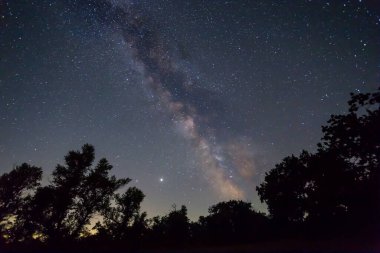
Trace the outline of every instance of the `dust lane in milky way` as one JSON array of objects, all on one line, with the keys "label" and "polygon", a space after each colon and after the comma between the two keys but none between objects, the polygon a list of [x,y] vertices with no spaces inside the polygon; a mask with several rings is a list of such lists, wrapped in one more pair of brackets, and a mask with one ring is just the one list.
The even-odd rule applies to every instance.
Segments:
[{"label": "dust lane in milky way", "polygon": [[[210,97],[199,97],[202,92],[201,88],[198,88],[191,77],[186,76],[185,74],[171,58],[157,34],[145,20],[134,12],[132,7],[125,4],[121,7],[108,5],[106,1],[105,3],[99,5],[103,8],[102,13],[107,13],[108,18],[117,17],[115,20],[127,44],[126,50],[132,50],[141,74],[145,77],[145,84],[149,86],[157,97],[157,102],[166,109],[175,125],[183,136],[190,140],[197,153],[201,163],[203,173],[205,178],[222,199],[243,199],[245,194],[243,190],[230,178],[226,174],[226,170],[230,169],[224,163],[224,150],[218,146],[218,141],[213,134],[216,130],[204,123],[208,121],[208,112],[204,110],[202,116],[198,113],[200,105],[192,100],[208,100]],[[249,153],[245,152],[239,152],[239,149],[233,149],[230,151],[238,153],[231,156],[243,156],[244,163],[243,168],[235,168],[239,171],[244,170],[246,174],[251,173],[253,166],[252,160]]]},{"label": "dust lane in milky way", "polygon": [[63,156],[68,150],[80,148],[84,143],[94,144],[97,158],[106,157],[113,166],[113,173],[118,177],[128,177],[134,179],[130,184],[141,189],[146,195],[142,208],[150,215],[165,214],[173,203],[187,205],[192,219],[205,214],[209,206],[221,200],[241,198],[252,202],[254,207],[261,211],[267,210],[257,196],[255,188],[262,180],[265,173],[288,155],[300,153],[302,149],[314,151],[321,135],[321,127],[331,115],[345,113],[350,92],[371,92],[377,89],[380,79],[380,9],[373,1],[293,1],[257,0],[216,1],[194,0],[189,1],[145,0],[41,0],[20,1],[2,0],[0,6],[0,173],[8,171],[15,165],[25,162],[42,167],[44,171],[43,183],[47,182],[57,163],[63,163]]}]

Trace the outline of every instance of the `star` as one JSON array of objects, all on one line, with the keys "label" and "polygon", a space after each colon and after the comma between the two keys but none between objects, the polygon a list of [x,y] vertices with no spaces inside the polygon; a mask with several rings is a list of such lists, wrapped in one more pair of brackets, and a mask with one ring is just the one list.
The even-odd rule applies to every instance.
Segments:
[{"label": "star", "polygon": [[[181,192],[187,193],[191,204],[191,217],[207,213],[207,207],[220,199],[239,197],[254,199],[253,206],[262,211],[266,209],[252,190],[262,179],[261,175],[275,166],[285,155],[298,153],[300,149],[307,147],[313,150],[320,137],[320,125],[325,125],[328,115],[346,111],[346,100],[350,92],[372,92],[378,85],[380,38],[380,19],[375,8],[367,1],[281,1],[269,0],[247,1],[241,0],[207,1],[197,4],[192,1],[140,0],[137,14],[131,1],[17,1],[5,0],[5,8],[0,15],[0,91],[0,175],[22,162],[33,161],[44,169],[44,176],[48,177],[68,150],[80,148],[84,143],[94,144],[98,160],[105,156],[114,167],[111,173],[118,177],[131,177],[148,198],[144,202],[155,210],[147,210],[150,215],[160,215],[159,210],[167,210],[168,204],[163,201],[156,203],[151,200],[166,199],[179,204],[183,199]],[[190,194],[195,188],[202,192],[202,198]],[[109,2],[114,6],[110,10],[103,9]],[[87,2],[100,3],[89,6]]]}]

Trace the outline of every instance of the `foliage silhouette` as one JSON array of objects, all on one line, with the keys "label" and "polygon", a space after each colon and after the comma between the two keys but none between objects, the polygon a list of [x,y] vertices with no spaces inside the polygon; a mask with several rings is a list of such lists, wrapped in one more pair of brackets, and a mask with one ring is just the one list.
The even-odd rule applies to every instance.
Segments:
[{"label": "foliage silhouette", "polygon": [[175,205],[173,205],[173,210],[166,215],[162,217],[153,217],[152,221],[150,233],[150,244],[161,244],[166,247],[169,246],[182,247],[188,244],[190,239],[190,221],[187,215],[187,208],[183,205],[177,210]]},{"label": "foliage silhouette", "polygon": [[[233,200],[218,203],[210,207],[207,216],[201,216],[197,222],[189,221],[186,205],[177,210],[175,204],[167,215],[148,219],[146,213],[139,210],[145,194],[134,186],[121,193],[121,188],[130,182],[129,178],[118,179],[109,175],[112,167],[104,157],[94,166],[95,153],[93,145],[85,144],[80,151],[70,151],[65,157],[65,165],[58,165],[52,174],[51,184],[40,186],[42,169],[25,163],[0,177],[0,249],[27,251],[73,251],[106,251],[132,249],[138,249],[224,247],[248,244],[259,245],[268,242],[275,242],[280,246],[289,247],[289,244],[298,245],[292,241],[323,240],[327,237],[333,238],[338,242],[341,237],[354,239],[363,245],[362,241],[375,243],[380,234],[380,221],[378,217],[380,210],[380,189],[377,185],[380,181],[380,136],[378,132],[380,128],[380,92],[369,94],[351,94],[348,114],[332,115],[327,125],[322,127],[323,136],[315,154],[303,150],[299,156],[287,156],[271,170],[266,173],[264,180],[256,189],[261,200],[267,204],[269,215],[256,212],[250,203],[239,200]],[[94,220],[98,221],[91,231]]]},{"label": "foliage silhouette", "polygon": [[[133,236],[134,232],[138,233],[137,232],[141,227],[145,227],[145,221],[146,213],[140,214],[140,205],[143,200],[145,196],[140,190],[135,187],[130,187],[126,192],[121,195],[117,193],[114,197],[115,201],[115,206],[109,206],[105,207],[102,211],[103,219],[103,223],[98,222],[96,227],[99,232],[100,236],[108,236],[113,239],[120,240],[130,239],[129,237]],[[144,231],[140,231],[141,234]]]},{"label": "foliage silhouette", "polygon": [[[129,179],[116,179],[115,176],[109,176],[108,174],[112,167],[103,157],[94,168],[91,167],[94,160],[94,150],[93,146],[87,144],[83,146],[81,151],[70,151],[65,158],[65,166],[57,165],[52,175],[52,184],[45,186],[36,188],[35,195],[24,200],[22,212],[14,213],[18,216],[11,230],[16,231],[13,236],[13,240],[23,241],[32,240],[37,234],[43,240],[51,241],[56,243],[63,240],[73,240],[88,232],[87,226],[95,213],[102,211],[109,206],[115,191],[129,182]],[[22,232],[18,228],[24,228]],[[40,172],[38,179],[41,178]]]},{"label": "foliage silhouette", "polygon": [[[9,240],[13,240],[20,229],[23,230],[22,226],[15,226],[14,218],[20,216],[32,197],[31,192],[38,186],[42,176],[42,169],[38,167],[32,166],[24,163],[20,166],[18,166],[8,173],[3,174],[0,178],[0,231],[2,235],[2,239],[7,238]],[[15,229],[8,229],[13,226]]]},{"label": "foliage silhouette", "polygon": [[234,200],[226,202],[221,202],[209,208],[209,215],[206,217],[200,217],[199,222],[202,233],[202,237],[207,239],[210,243],[217,244],[215,243],[226,244],[245,243],[259,239],[262,239],[265,232],[265,227],[267,224],[267,219],[264,214],[258,213],[253,210],[251,203]]},{"label": "foliage silhouette", "polygon": [[24,195],[26,191],[35,189],[38,186],[42,176],[42,169],[37,167],[31,166],[25,163],[20,166],[18,166],[10,172],[3,174],[0,178],[0,220],[2,220],[8,215],[16,213],[22,207]]},{"label": "foliage silhouette", "polygon": [[268,209],[273,219],[279,222],[306,222],[315,229],[328,231],[327,227],[336,229],[340,227],[341,232],[348,229],[352,232],[360,227],[371,226],[374,230],[379,224],[378,213],[380,213],[380,197],[378,184],[380,180],[379,174],[380,140],[378,132],[380,128],[380,92],[369,94],[351,94],[348,114],[342,115],[332,115],[327,126],[322,127],[323,133],[322,142],[318,144],[318,151],[314,154],[303,151],[299,157],[291,156],[286,158],[272,170],[266,173],[265,180],[257,189],[260,199],[268,204]]}]

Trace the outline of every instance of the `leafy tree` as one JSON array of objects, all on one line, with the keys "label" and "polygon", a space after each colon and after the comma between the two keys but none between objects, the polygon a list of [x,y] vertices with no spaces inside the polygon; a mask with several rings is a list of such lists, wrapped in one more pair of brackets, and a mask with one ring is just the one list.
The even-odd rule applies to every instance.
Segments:
[{"label": "leafy tree", "polygon": [[354,181],[353,175],[349,169],[349,164],[334,153],[330,151],[321,151],[309,157],[308,165],[309,176],[304,190],[305,200],[305,204],[304,208],[307,215],[308,220],[330,225],[340,223],[347,218],[350,194]]},{"label": "leafy tree", "polygon": [[23,165],[17,167],[8,173],[3,174],[0,178],[0,221],[4,219],[7,215],[14,215],[23,207],[25,196],[29,191],[34,189],[39,186],[42,175],[42,171],[40,167],[31,166],[25,163],[21,164]]},{"label": "leafy tree", "polygon": [[270,171],[266,173],[265,180],[261,185],[257,187],[257,191],[260,197],[261,201],[265,201],[267,203],[269,212],[274,219],[280,222],[291,222],[302,221],[306,215],[305,204],[307,196],[305,190],[308,185],[309,178],[310,178],[307,166],[307,162],[311,155],[305,151],[298,157],[292,156],[284,158],[283,161]]},{"label": "leafy tree", "polygon": [[30,200],[32,191],[39,186],[42,175],[42,171],[41,168],[33,166],[23,163],[22,165],[17,167],[11,171],[0,176],[0,230],[1,234],[0,237],[7,237],[12,241],[14,229],[14,221]]},{"label": "leafy tree", "polygon": [[186,206],[182,205],[180,209],[177,211],[175,204],[172,211],[168,214],[160,218],[158,217],[153,218],[152,232],[153,242],[158,243],[165,246],[174,246],[176,247],[183,246],[189,242],[190,238],[190,221],[187,215],[187,210]]},{"label": "leafy tree", "polygon": [[52,185],[50,185],[38,188],[28,207],[24,211],[24,226],[30,228],[29,235],[36,233],[40,234],[50,241],[58,241],[64,238],[69,239],[77,239],[81,234],[86,232],[86,227],[95,213],[100,212],[107,208],[115,191],[130,181],[130,179],[116,179],[115,176],[109,176],[108,174],[112,167],[103,157],[94,168],[91,167],[94,160],[94,150],[93,146],[87,144],[83,146],[81,151],[70,151],[65,158],[65,166],[58,165],[53,173]]},{"label": "leafy tree", "polygon": [[286,158],[273,169],[266,174],[264,182],[257,189],[261,201],[265,201],[268,205],[269,212],[274,219],[293,222],[311,221],[318,225],[325,224],[329,226],[347,224],[349,220],[352,225],[359,222],[368,224],[373,223],[378,224],[377,216],[379,212],[380,195],[378,186],[380,169],[379,165],[380,151],[380,138],[378,133],[380,125],[380,92],[369,94],[352,94],[349,103],[349,113],[342,115],[332,115],[327,125],[322,128],[324,135],[315,155],[304,151],[299,157],[291,156]]},{"label": "leafy tree", "polygon": [[209,215],[206,217],[200,217],[199,222],[203,228],[203,236],[208,238],[211,243],[224,244],[247,242],[256,240],[266,232],[263,229],[267,222],[266,217],[262,214],[254,211],[250,203],[236,200],[232,200],[227,202],[221,202],[209,208]]},{"label": "leafy tree", "polygon": [[339,156],[350,162],[355,168],[358,174],[357,176],[366,178],[370,174],[378,171],[380,160],[380,137],[378,133],[380,124],[380,92],[374,92],[376,93],[356,94],[351,93],[351,98],[348,103],[349,105],[349,113],[342,115],[332,115],[328,122],[328,126],[323,126],[322,130],[324,134],[321,145],[319,144],[320,149],[333,151]]},{"label": "leafy tree", "polygon": [[142,191],[135,187],[130,187],[126,192],[121,195],[117,193],[114,198],[115,201],[114,206],[109,206],[103,209],[102,216],[103,214],[103,224],[98,223],[96,227],[102,235],[107,235],[113,239],[119,240],[126,239],[130,239],[130,241],[141,239],[142,234],[143,235],[146,225],[146,213],[140,214],[140,206],[145,196]]},{"label": "leafy tree", "polygon": [[71,229],[70,233],[72,237],[77,238],[83,230],[85,225],[89,224],[90,219],[92,218],[95,212],[102,212],[109,207],[115,191],[130,181],[130,179],[118,179],[114,176],[107,176],[112,167],[105,158],[100,160],[95,168],[90,170],[86,177],[85,177],[77,194],[73,212],[69,216],[70,225]]},{"label": "leafy tree", "polygon": [[354,216],[363,218],[366,217],[368,222],[378,224],[378,214],[380,211],[380,189],[378,185],[380,181],[380,136],[379,132],[380,126],[380,91],[373,93],[361,94],[351,94],[351,98],[349,102],[349,113],[344,115],[332,115],[327,125],[322,128],[324,135],[318,149],[334,153],[348,164],[346,169],[351,173],[353,181],[351,186],[350,197],[347,203],[347,207]]},{"label": "leafy tree", "polygon": [[347,166],[346,162],[330,152],[320,152],[313,154],[303,151],[299,157],[292,156],[284,158],[282,162],[266,174],[265,180],[257,189],[259,195],[262,201],[266,201],[270,213],[274,220],[281,223],[292,222],[302,222],[309,219],[321,220],[336,219],[337,216],[342,216],[346,210],[347,204],[347,191],[352,183],[352,175],[346,170]]}]

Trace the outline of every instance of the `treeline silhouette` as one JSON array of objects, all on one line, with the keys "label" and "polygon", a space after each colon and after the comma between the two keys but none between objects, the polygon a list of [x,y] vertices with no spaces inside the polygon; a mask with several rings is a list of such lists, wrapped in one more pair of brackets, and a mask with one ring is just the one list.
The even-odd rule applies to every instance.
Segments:
[{"label": "treeline silhouette", "polygon": [[[106,251],[132,249],[150,249],[222,247],[238,247],[238,245],[259,245],[263,243],[273,243],[280,247],[301,241],[326,240],[351,242],[356,240],[362,243],[375,243],[380,234],[380,108],[380,92],[365,94],[351,94],[348,113],[340,115],[332,115],[326,126],[322,127],[323,136],[315,153],[304,151],[298,156],[293,155],[285,158],[265,175],[264,181],[257,188],[257,192],[262,202],[267,203],[269,215],[255,211],[250,203],[239,200],[234,200],[219,203],[210,207],[207,216],[202,216],[195,222],[189,220],[186,206],[175,207],[165,216],[148,219],[146,213],[140,211],[140,206],[145,196],[142,191],[135,187],[129,187],[122,193],[122,187],[130,182],[129,178],[118,179],[110,174],[112,167],[104,157],[94,165],[95,152],[94,147],[88,144],[84,145],[80,151],[70,151],[65,157],[65,165],[57,165],[52,174],[51,181],[48,185],[41,186],[42,169],[25,163],[0,176],[0,249],[11,251],[74,251]],[[93,219],[98,220],[93,227]]]}]

